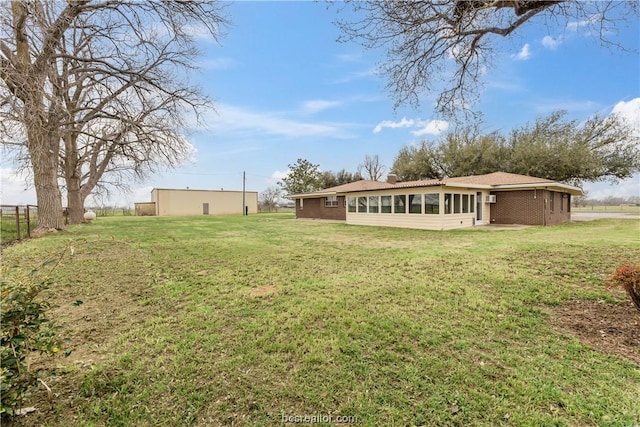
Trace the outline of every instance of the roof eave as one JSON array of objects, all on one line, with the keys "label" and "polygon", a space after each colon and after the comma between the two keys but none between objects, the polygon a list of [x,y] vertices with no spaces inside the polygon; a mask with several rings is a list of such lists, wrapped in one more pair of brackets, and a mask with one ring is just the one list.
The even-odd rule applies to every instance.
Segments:
[{"label": "roof eave", "polygon": [[570,194],[580,196],[584,194],[582,190],[578,187],[551,181],[551,182],[534,183],[524,184],[508,184],[496,185],[491,188],[497,190],[520,189],[551,189],[555,188],[565,190]]},{"label": "roof eave", "polygon": [[285,198],[290,199],[314,198],[329,196],[332,196],[338,194],[336,191],[320,191],[318,192],[293,194],[285,196]]}]

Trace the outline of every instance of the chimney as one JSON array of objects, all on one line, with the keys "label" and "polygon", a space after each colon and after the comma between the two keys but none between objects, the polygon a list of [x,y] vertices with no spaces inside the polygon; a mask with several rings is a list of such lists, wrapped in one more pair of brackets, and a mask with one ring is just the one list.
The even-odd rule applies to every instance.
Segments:
[{"label": "chimney", "polygon": [[395,185],[397,181],[397,175],[394,173],[389,173],[387,176],[387,183]]}]

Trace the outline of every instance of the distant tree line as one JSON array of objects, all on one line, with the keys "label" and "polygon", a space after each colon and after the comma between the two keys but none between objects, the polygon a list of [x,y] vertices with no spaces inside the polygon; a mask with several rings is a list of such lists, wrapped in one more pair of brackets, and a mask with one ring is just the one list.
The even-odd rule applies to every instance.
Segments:
[{"label": "distant tree line", "polygon": [[585,195],[571,198],[575,207],[602,206],[616,206],[627,205],[640,206],[640,194],[638,195],[626,197],[612,196],[608,196],[601,199],[590,198],[588,194],[585,191]]}]

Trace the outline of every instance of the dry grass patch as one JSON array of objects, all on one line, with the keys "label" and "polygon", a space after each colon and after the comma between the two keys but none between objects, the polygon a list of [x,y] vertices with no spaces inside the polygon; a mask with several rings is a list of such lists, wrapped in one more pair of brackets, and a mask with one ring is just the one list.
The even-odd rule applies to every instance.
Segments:
[{"label": "dry grass patch", "polygon": [[251,297],[255,298],[264,296],[269,295],[274,293],[278,290],[275,286],[271,285],[264,285],[266,286],[262,286],[251,289],[250,294]]}]

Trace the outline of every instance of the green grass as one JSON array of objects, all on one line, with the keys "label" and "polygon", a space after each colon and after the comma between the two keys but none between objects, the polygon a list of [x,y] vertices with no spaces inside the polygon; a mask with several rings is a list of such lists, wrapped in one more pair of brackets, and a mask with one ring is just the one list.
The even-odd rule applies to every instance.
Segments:
[{"label": "green grass", "polygon": [[[15,216],[7,215],[2,215],[0,218],[0,243],[7,243],[18,239],[18,236]],[[27,232],[27,226],[26,219],[21,216],[20,223],[20,238],[23,239],[28,237]],[[32,214],[32,218],[30,220],[30,226],[32,231],[37,225],[37,219],[36,215]]]},{"label": "green grass", "polygon": [[[57,286],[52,295],[76,358],[57,360],[57,376],[47,379],[57,395],[43,425],[173,426],[178,425],[271,425],[281,423],[282,415],[326,414],[356,416],[360,425],[380,426],[431,425],[607,425],[628,426],[640,423],[640,367],[630,361],[591,350],[567,334],[553,331],[548,324],[549,308],[569,299],[616,300],[602,282],[623,260],[640,260],[638,220],[601,221],[502,231],[472,230],[436,232],[295,221],[290,214],[264,214],[245,217],[203,217],[181,218],[141,217],[105,218],[4,250],[3,273],[31,268],[72,245],[75,255],[66,257],[55,273]],[[252,289],[273,285],[275,293],[253,297]]]}]

